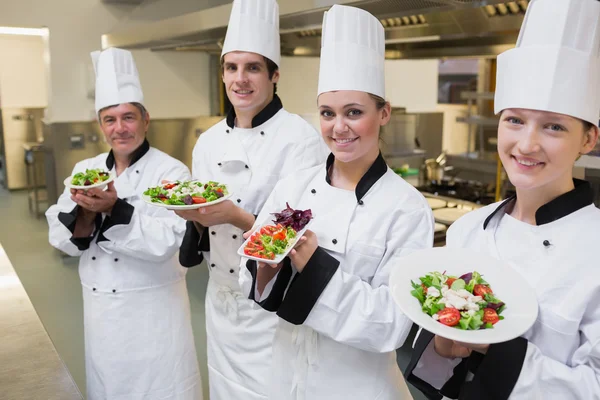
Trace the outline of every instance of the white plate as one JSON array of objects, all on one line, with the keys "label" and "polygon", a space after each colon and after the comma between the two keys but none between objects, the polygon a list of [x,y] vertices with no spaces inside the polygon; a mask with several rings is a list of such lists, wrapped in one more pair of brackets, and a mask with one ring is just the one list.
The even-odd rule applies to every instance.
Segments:
[{"label": "white plate", "polygon": [[[538,316],[538,303],[534,291],[519,273],[503,262],[487,254],[475,252],[471,250],[442,247],[417,251],[402,258],[390,276],[390,287],[394,299],[403,313],[417,325],[435,334],[452,340],[474,344],[489,344],[505,342],[521,336],[531,328]],[[435,271],[445,272],[449,275],[459,276],[477,270],[490,285],[496,296],[507,305],[501,315],[505,318],[495,323],[494,328],[474,331],[468,331],[446,326],[435,320],[422,311],[419,300],[411,295],[412,286],[410,281],[419,282],[419,277]]]},{"label": "white plate", "polygon": [[172,205],[161,203],[156,202],[152,202],[151,197],[147,195],[142,195],[142,199],[147,203],[151,205],[164,208],[175,211],[182,210],[192,210],[201,208],[215,205],[225,201],[232,197],[234,193],[230,193],[214,201],[205,203],[188,205]]},{"label": "white plate", "polygon": [[86,191],[93,188],[104,189],[108,184],[114,180],[114,175],[110,173],[109,174],[109,179],[107,180],[93,185],[85,186],[72,185],[71,183],[72,179],[72,176],[70,176],[64,180],[64,184],[67,188],[71,189],[80,190],[84,190]]},{"label": "white plate", "polygon": [[256,229],[251,232],[250,236],[246,239],[242,245],[238,250],[237,254],[242,257],[248,259],[273,265],[279,264],[289,253],[293,248],[299,239],[306,231],[310,226],[314,218],[314,214],[313,217],[308,223],[301,231],[297,232],[296,238],[289,244],[287,250],[282,254],[276,256],[274,260],[269,260],[257,257],[249,256],[244,253],[244,249],[250,240],[250,239],[255,232],[265,226],[270,225],[276,225],[271,220],[267,221],[263,223]]}]

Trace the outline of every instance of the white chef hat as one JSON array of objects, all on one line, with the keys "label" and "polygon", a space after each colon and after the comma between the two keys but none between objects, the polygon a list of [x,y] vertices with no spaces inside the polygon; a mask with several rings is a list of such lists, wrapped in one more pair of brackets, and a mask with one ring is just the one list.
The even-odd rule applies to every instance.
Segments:
[{"label": "white chef hat", "polygon": [[95,101],[96,114],[102,109],[109,106],[132,102],[143,104],[144,100],[139,76],[132,53],[129,51],[117,48],[110,48],[101,52],[97,51],[91,53],[96,76]]},{"label": "white chef hat", "polygon": [[334,5],[325,14],[323,19],[318,95],[326,92],[342,90],[352,90],[365,92],[385,98],[385,36],[384,29],[380,21],[368,12],[358,8],[348,6]]},{"label": "white chef hat", "polygon": [[521,108],[545,111],[569,115],[597,125],[600,117],[600,0],[531,0],[520,33],[516,47],[500,55],[497,61],[497,79],[495,99],[495,114],[509,108]]},{"label": "white chef hat", "polygon": [[222,51],[222,57],[229,52],[238,51],[257,53],[269,59],[279,66],[280,60],[279,9],[277,0],[234,0],[226,35]]}]

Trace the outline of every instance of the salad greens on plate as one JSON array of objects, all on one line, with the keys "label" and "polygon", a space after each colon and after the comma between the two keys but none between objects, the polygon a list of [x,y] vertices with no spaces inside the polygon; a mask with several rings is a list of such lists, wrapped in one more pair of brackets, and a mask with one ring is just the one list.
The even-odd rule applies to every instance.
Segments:
[{"label": "salad greens on plate", "polygon": [[442,324],[464,330],[490,329],[500,320],[505,319],[500,315],[505,309],[505,304],[495,296],[490,286],[477,271],[463,275],[459,277],[447,275],[439,272],[431,272],[419,278],[420,282],[411,282],[412,288],[411,295],[419,300],[423,312]]},{"label": "salad greens on plate", "polygon": [[216,201],[229,194],[226,185],[211,181],[204,183],[197,181],[176,181],[147,189],[143,194],[150,197],[150,202],[176,206],[180,206],[209,203]]},{"label": "salad greens on plate", "polygon": [[71,180],[71,184],[75,186],[89,186],[107,181],[110,177],[109,173],[101,169],[86,169],[86,171],[77,173],[73,175]]}]

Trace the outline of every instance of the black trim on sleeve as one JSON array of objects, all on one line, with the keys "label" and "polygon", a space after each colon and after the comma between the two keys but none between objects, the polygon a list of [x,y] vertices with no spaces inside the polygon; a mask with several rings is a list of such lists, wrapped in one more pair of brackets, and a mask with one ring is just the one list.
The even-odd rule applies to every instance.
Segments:
[{"label": "black trim on sleeve", "polygon": [[339,261],[329,254],[321,247],[317,247],[316,251],[309,260],[302,272],[296,275],[296,278],[288,290],[286,295],[277,313],[279,317],[293,324],[298,325],[302,324],[307,318],[320,296],[339,267]]},{"label": "black trim on sleeve", "polygon": [[460,400],[476,400],[483,399],[504,400],[508,399],[513,390],[520,375],[526,355],[528,344],[526,339],[520,337],[507,342],[490,345],[486,355],[482,358],[473,380],[469,382],[468,393],[465,394],[461,393]]},{"label": "black trim on sleeve", "polygon": [[109,241],[104,235],[105,232],[112,227],[118,225],[128,225],[131,221],[135,207],[125,201],[125,200],[118,198],[116,202],[111,211],[111,215],[106,217],[102,225],[98,236],[97,243],[105,241]]},{"label": "black trim on sleeve", "polygon": [[416,367],[422,355],[435,335],[427,330],[422,329],[418,337],[412,352],[411,359],[405,371],[404,375],[406,380],[425,395],[430,400],[441,400],[443,396],[439,392],[438,390],[428,383],[416,376],[412,373]]},{"label": "black trim on sleeve", "polygon": [[179,257],[179,261],[181,265],[187,268],[193,267],[200,264],[204,260],[203,251],[210,252],[210,243],[208,231],[208,228],[205,227],[203,231],[199,232],[193,221],[186,221],[186,231],[180,248]]},{"label": "black trim on sleeve", "polygon": [[271,312],[275,312],[278,310],[282,303],[286,290],[290,284],[293,273],[290,257],[286,257],[283,261],[283,265],[282,265],[272,289],[268,297],[261,301],[256,301],[254,294],[255,293],[257,274],[257,262],[253,260],[247,260],[246,267],[252,275],[252,287],[251,291],[248,295],[249,299],[254,301],[264,309]]},{"label": "black trim on sleeve", "polygon": [[[95,220],[95,227],[94,231],[92,235],[88,237],[76,237],[72,236],[70,240],[80,251],[84,251],[88,249],[92,241],[96,235],[96,233],[99,229],[102,222],[102,218],[101,214],[97,213]],[[70,231],[72,235],[74,234],[77,218],[80,206],[76,205],[71,212],[67,213],[61,212],[58,214],[58,218],[61,223]]]}]

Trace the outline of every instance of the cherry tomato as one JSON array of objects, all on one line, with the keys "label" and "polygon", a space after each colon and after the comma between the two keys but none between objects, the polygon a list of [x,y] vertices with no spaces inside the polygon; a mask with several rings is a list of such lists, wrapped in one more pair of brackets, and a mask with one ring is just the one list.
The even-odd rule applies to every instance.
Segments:
[{"label": "cherry tomato", "polygon": [[450,289],[450,287],[451,287],[454,281],[456,281],[456,278],[448,278],[446,282],[446,283]]},{"label": "cherry tomato", "polygon": [[485,323],[491,323],[492,325],[498,322],[499,321],[499,317],[497,313],[494,309],[488,308],[484,308],[484,312],[483,321]]},{"label": "cherry tomato", "polygon": [[423,289],[423,291],[426,295],[428,290],[427,286],[425,286],[422,282],[421,286]]},{"label": "cherry tomato", "polygon": [[459,311],[455,308],[448,307],[436,313],[439,317],[438,321],[443,324],[447,326],[454,326],[458,324],[460,320],[461,316]]},{"label": "cherry tomato", "polygon": [[205,198],[201,197],[193,197],[192,195],[192,200],[194,204],[202,204],[207,202],[207,200]]},{"label": "cherry tomato", "polygon": [[486,285],[480,284],[478,284],[474,286],[474,288],[473,292],[475,296],[479,296],[484,297],[485,294],[493,294],[493,293],[490,287]]},{"label": "cherry tomato", "polygon": [[173,188],[177,185],[174,183],[170,183],[172,184],[165,184],[167,185],[163,186],[163,189],[168,190]]},{"label": "cherry tomato", "polygon": [[273,234],[273,240],[285,240],[286,236],[286,232],[284,231],[278,231]]},{"label": "cherry tomato", "polygon": [[223,193],[223,189],[221,188],[217,188],[216,191],[222,193]]}]

